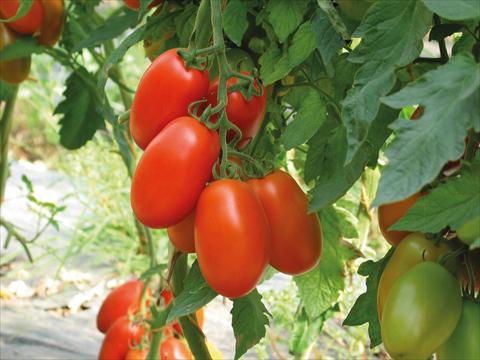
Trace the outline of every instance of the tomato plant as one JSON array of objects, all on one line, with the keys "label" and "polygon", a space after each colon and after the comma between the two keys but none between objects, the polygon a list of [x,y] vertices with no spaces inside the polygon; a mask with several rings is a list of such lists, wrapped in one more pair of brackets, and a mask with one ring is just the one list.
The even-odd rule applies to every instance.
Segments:
[{"label": "tomato plant", "polygon": [[339,7],[344,14],[351,19],[357,21],[361,21],[365,15],[366,12],[375,0],[337,0]]},{"label": "tomato plant", "polygon": [[180,117],[171,122],[149,145],[139,162],[132,180],[131,199],[132,208],[139,220],[145,225],[156,228],[166,227],[174,225],[181,221],[193,210],[203,188],[210,177],[211,170],[219,154],[219,141],[217,133],[208,129],[203,125],[191,117]]},{"label": "tomato plant", "polygon": [[41,0],[43,11],[43,19],[39,34],[38,39],[39,44],[46,46],[51,46],[55,45],[58,41],[61,35],[63,29],[64,23],[64,0]]},{"label": "tomato plant", "polygon": [[458,238],[462,241],[467,244],[472,244],[476,240],[480,239],[480,216],[476,216],[478,217],[473,218],[466,222],[456,231]]},{"label": "tomato plant", "polygon": [[137,325],[131,322],[127,316],[123,316],[118,319],[115,322],[109,329],[106,334],[101,347],[99,355],[99,360],[124,359],[130,349],[136,345],[140,344],[144,331],[143,327]]},{"label": "tomato plant", "polygon": [[195,215],[195,211],[192,211],[189,215],[180,222],[168,228],[167,231],[170,240],[175,247],[177,249],[183,252],[190,253],[194,253],[195,251],[194,229]]},{"label": "tomato plant", "polygon": [[[20,83],[26,79],[30,71],[31,61],[31,56],[21,58],[12,60],[0,61],[0,78],[5,81],[9,83],[16,84]],[[0,50],[6,46],[15,42],[16,36],[4,23],[0,23]]]},{"label": "tomato plant", "polygon": [[[246,99],[244,94],[237,90],[228,93],[226,111],[228,118],[232,123],[239,127],[242,133],[242,137],[238,145],[242,147],[248,144],[254,138],[258,131],[265,114],[266,106],[266,93],[264,88],[255,81],[254,85],[256,90],[262,95],[252,95],[250,99]],[[207,98],[209,103],[213,106],[217,106],[217,98],[219,81],[217,77],[210,85]],[[237,83],[237,78],[231,78],[226,82],[229,88]],[[233,130],[227,134],[227,140],[232,140],[235,135]],[[248,75],[245,71],[241,73]]]},{"label": "tomato plant", "polygon": [[[137,88],[131,109],[130,120],[130,129],[133,137],[138,146],[145,149],[155,136],[171,121],[175,118],[188,115],[188,108],[189,104],[206,96],[209,82],[208,71],[200,71],[196,69],[185,67],[184,61],[177,53],[177,49],[171,49],[161,55],[152,63],[143,76]],[[161,111],[156,110],[160,107]]]},{"label": "tomato plant", "polygon": [[270,225],[271,233],[271,242],[270,263],[275,269],[288,274],[301,274],[315,267],[320,259],[322,247],[322,231],[317,213],[307,214],[308,200],[306,196],[292,177],[285,172],[278,170],[260,179],[252,179],[247,182],[253,189],[262,202]]},{"label": "tomato plant", "polygon": [[[218,180],[206,187],[199,198],[196,211],[195,228],[195,246],[201,271],[206,280],[213,289],[222,295],[231,298],[236,298],[247,294],[256,286],[268,264],[270,253],[270,230],[267,219],[261,203],[249,185],[237,180]],[[230,281],[234,277],[236,281]]]},{"label": "tomato plant", "polygon": [[[12,21],[7,23],[10,28],[15,31],[23,34],[32,35],[37,33],[41,28],[44,16],[44,11],[41,0],[33,0],[32,4],[28,12],[17,20]],[[19,8],[20,4],[19,0],[10,0],[6,1],[0,1],[0,17],[3,19],[7,19],[11,18],[16,15]]]},{"label": "tomato plant", "polygon": [[103,333],[106,333],[116,320],[122,316],[126,316],[130,313],[132,314],[139,310],[144,285],[143,281],[135,279],[129,281],[114,289],[104,300],[97,315],[97,329]]},{"label": "tomato plant", "polygon": [[443,343],[437,351],[436,355],[439,360],[448,359],[478,359],[480,356],[480,343],[478,340],[480,336],[480,328],[478,322],[480,318],[480,304],[474,302],[469,300],[464,300],[462,304],[462,310],[460,318],[454,331],[447,341]]},{"label": "tomato plant", "polygon": [[419,263],[426,261],[430,261],[435,262],[443,255],[451,251],[449,247],[444,242],[436,246],[433,241],[427,239],[423,234],[417,233],[413,233],[404,238],[395,250],[393,255],[390,259],[381,276],[378,287],[377,300],[377,305],[379,317],[381,321],[384,306],[389,293],[397,280],[408,271]]},{"label": "tomato plant", "polygon": [[160,346],[160,360],[179,359],[186,359],[184,360],[192,359],[192,355],[189,350],[187,346],[181,341],[173,337],[165,339]]},{"label": "tomato plant", "polygon": [[445,268],[433,262],[423,262],[413,267],[397,280],[389,293],[385,304],[381,323],[382,327],[382,336],[386,349],[393,358],[400,359],[425,359],[431,356],[435,351],[453,332],[460,318],[462,303],[459,283]]},{"label": "tomato plant", "polygon": [[406,231],[397,231],[389,230],[390,226],[396,223],[422,195],[421,193],[416,193],[411,196],[403,200],[396,202],[388,204],[381,205],[378,209],[378,220],[380,229],[384,237],[391,245],[396,246],[410,233]]}]

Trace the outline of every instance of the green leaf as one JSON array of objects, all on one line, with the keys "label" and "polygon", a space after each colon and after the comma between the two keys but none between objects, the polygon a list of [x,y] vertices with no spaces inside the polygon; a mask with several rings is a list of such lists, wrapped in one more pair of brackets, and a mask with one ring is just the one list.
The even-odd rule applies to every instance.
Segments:
[{"label": "green leaf", "polygon": [[231,311],[232,317],[232,325],[236,341],[235,352],[235,360],[240,358],[249,349],[255,345],[265,336],[266,330],[265,326],[269,326],[269,318],[270,314],[261,300],[262,297],[255,288],[251,293],[243,297],[239,298],[233,300],[233,307]]},{"label": "green leaf", "polygon": [[348,210],[337,205],[333,205],[336,211],[338,216],[338,220],[342,231],[342,236],[349,239],[358,239],[359,235],[357,230],[358,222],[357,218]]},{"label": "green leaf", "polygon": [[248,7],[246,2],[239,0],[233,0],[229,1],[224,11],[223,17],[224,31],[228,38],[234,42],[237,46],[241,46],[243,36],[248,27],[247,14]]},{"label": "green leaf", "polygon": [[71,51],[73,52],[77,52],[85,48],[90,48],[102,44],[103,42],[117,38],[129,28],[134,26],[137,22],[137,13],[133,11],[129,11],[124,14],[118,15],[112,18],[102,26],[90,33],[88,37],[75,44]]},{"label": "green leaf", "polygon": [[[381,97],[385,95],[393,88],[396,79],[395,72],[396,68],[405,66],[412,62],[421,52],[423,45],[423,38],[430,26],[431,14],[420,1],[412,0],[398,1],[378,0],[373,3],[357,30],[357,34],[362,34],[362,40],[359,45],[349,57],[350,61],[363,64],[356,75],[353,89],[350,90],[342,104],[342,121],[347,129],[349,147],[346,161],[350,161],[365,140],[369,129],[378,112]],[[411,31],[398,31],[399,27],[406,29],[411,29]]]},{"label": "green leaf", "polygon": [[45,47],[38,44],[35,38],[19,38],[13,43],[8,45],[1,49],[0,56],[0,61],[22,58],[36,53],[37,54],[43,53],[45,51]]},{"label": "green leaf", "polygon": [[193,313],[198,309],[204,306],[214,299],[218,294],[213,290],[210,287],[206,282],[200,270],[197,259],[192,265],[190,270],[185,279],[184,288],[173,301],[173,306],[168,316],[167,324],[177,318]]},{"label": "green leaf", "polygon": [[369,326],[368,331],[371,343],[370,346],[372,348],[382,343],[380,325],[378,317],[377,302],[377,290],[381,275],[390,258],[393,253],[394,248],[391,248],[389,252],[380,260],[376,262],[369,260],[361,264],[358,270],[358,274],[367,277],[366,282],[367,289],[365,293],[361,294],[356,301],[343,323],[344,326],[358,326],[368,322]]},{"label": "green leaf", "polygon": [[312,21],[312,29],[316,36],[317,49],[318,49],[321,55],[324,64],[328,64],[333,56],[337,54],[339,50],[343,48],[344,42],[341,36],[336,32],[331,23],[325,12],[318,8],[315,13],[314,17]]},{"label": "green leaf", "polygon": [[426,6],[433,12],[447,19],[454,20],[461,20],[479,18],[480,16],[480,8],[478,0],[457,0],[453,1],[437,0],[423,0]]},{"label": "green leaf", "polygon": [[[401,108],[408,105],[419,104],[425,109],[418,121],[406,121],[402,118],[398,119],[392,126],[397,136],[385,153],[390,162],[384,169],[375,201],[374,206],[401,200],[420,190],[424,186],[435,179],[446,162],[460,158],[464,151],[464,139],[467,133],[467,129],[473,127],[476,131],[480,131],[480,118],[478,114],[480,99],[480,65],[476,62],[471,54],[462,53],[451,58],[449,62],[427,73],[416,81],[408,85],[400,91],[383,99],[384,103],[395,108]],[[405,176],[405,174],[415,174],[415,176]]]},{"label": "green leaf", "polygon": [[330,0],[317,0],[319,7],[327,16],[331,24],[335,30],[341,37],[342,39],[347,40],[351,39],[350,33],[346,25]]},{"label": "green leaf", "polygon": [[293,33],[302,22],[304,14],[307,8],[308,1],[304,0],[277,0],[268,2],[267,9],[269,13],[268,19],[272,26],[281,43],[283,43],[291,33]]},{"label": "green leaf", "polygon": [[304,143],[312,137],[320,127],[326,119],[326,107],[321,97],[317,91],[312,89],[305,93],[302,101],[292,122],[290,122],[282,136],[281,141],[287,150]]},{"label": "green leaf", "polygon": [[320,221],[322,225],[323,239],[322,255],[319,264],[312,270],[304,274],[293,277],[304,305],[307,314],[310,319],[316,319],[334,304],[338,297],[339,292],[344,289],[345,282],[344,271],[344,261],[352,257],[351,251],[339,243],[342,235],[342,231],[341,227],[342,223],[338,214],[333,207],[328,207],[320,212]]},{"label": "green leaf", "polygon": [[188,45],[190,37],[194,27],[197,8],[194,4],[188,3],[181,14],[175,18],[176,34],[179,38],[181,47],[185,47]]},{"label": "green leaf", "polygon": [[261,74],[264,84],[267,85],[283,78],[287,75],[297,66],[307,59],[311,53],[316,49],[316,40],[310,22],[306,22],[301,25],[293,37],[291,45],[285,53],[279,59],[280,50],[273,46],[269,48],[268,55],[262,56],[260,60],[261,66]]},{"label": "green leaf", "polygon": [[[351,162],[346,165],[340,164],[340,166],[334,167],[332,172],[327,174],[328,176],[322,177],[316,182],[315,187],[311,192],[312,198],[308,211],[314,211],[327,205],[331,204],[345,194],[361,175],[364,169],[367,164],[372,166],[376,165],[378,152],[392,131],[387,127],[399,112],[382,105],[375,120],[372,124],[369,130],[366,141],[362,144]],[[342,157],[335,157],[333,161],[341,161]]]},{"label": "green leaf", "polygon": [[480,164],[476,163],[469,168],[464,165],[460,177],[449,178],[445,183],[441,184],[430,192],[428,196],[420,198],[396,224],[390,228],[394,230],[400,230],[419,231],[425,233],[436,233],[448,225],[451,229],[455,230],[468,220],[476,216],[480,216]]},{"label": "green leaf", "polygon": [[317,340],[323,328],[325,321],[332,317],[337,312],[339,312],[339,308],[338,303],[325,311],[322,315],[312,321],[308,317],[303,306],[301,309],[300,314],[295,320],[289,343],[289,353],[300,357],[307,351],[311,344]]},{"label": "green leaf", "polygon": [[[94,77],[84,69],[80,69],[70,75],[66,81],[66,88],[63,94],[64,98],[55,109],[54,114],[61,114],[64,116],[59,120],[60,128],[60,143],[66,148],[71,150],[80,148],[89,140],[93,138],[93,136],[98,129],[104,129],[105,125],[103,117],[97,107],[96,96],[90,85],[95,81]],[[90,79],[90,84],[85,83],[85,78]]]}]

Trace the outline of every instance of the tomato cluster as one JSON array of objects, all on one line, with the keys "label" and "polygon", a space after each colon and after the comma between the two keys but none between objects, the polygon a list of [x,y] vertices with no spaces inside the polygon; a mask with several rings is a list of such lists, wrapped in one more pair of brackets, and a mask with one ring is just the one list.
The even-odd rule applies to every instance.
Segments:
[{"label": "tomato cluster", "polygon": [[[134,279],[123,284],[112,291],[105,299],[101,306],[97,316],[97,327],[105,336],[99,354],[99,360],[144,360],[149,352],[145,345],[150,341],[151,333],[144,319],[150,318],[149,308],[152,300],[152,292],[147,288],[144,295],[144,281]],[[164,360],[177,359],[192,359],[192,355],[186,344],[182,339],[183,333],[180,323],[176,321],[163,328],[163,339],[159,347],[160,359]],[[172,293],[164,289],[160,294],[165,308],[172,300]],[[204,312],[203,308],[196,312],[199,328],[203,327]],[[142,295],[144,308],[143,313],[141,309]]]},{"label": "tomato cluster", "polygon": [[[220,139],[218,133],[189,115],[189,104],[203,100],[214,107],[217,103],[218,79],[209,82],[208,71],[188,67],[175,48],[163,53],[154,60],[141,79],[132,105],[130,127],[134,140],[145,151],[137,166],[132,182],[131,197],[132,208],[139,221],[152,228],[166,228],[171,241],[178,250],[189,253],[196,253],[201,271],[209,285],[220,294],[232,298],[244,296],[254,289],[269,263],[279,271],[289,274],[301,274],[316,266],[320,258],[322,246],[322,231],[317,213],[308,214],[308,198],[288,172],[277,170],[259,179],[212,179],[212,171],[220,156]],[[265,113],[267,93],[255,79],[252,84],[254,90],[249,97],[239,88],[229,90],[225,112],[229,120],[241,130],[242,136],[236,146],[241,149],[257,134]],[[231,78],[227,83],[227,89],[237,84],[237,78]],[[228,157],[238,168],[242,166],[238,158]],[[234,134],[227,133],[227,143],[234,138]],[[214,115],[209,123],[214,123],[218,120]]]},{"label": "tomato cluster", "polygon": [[[53,46],[58,40],[62,32],[64,20],[64,4],[63,0],[33,0],[32,5],[27,13],[19,19],[10,22],[0,23],[0,50],[6,46],[14,43],[16,39],[22,36],[33,36],[37,38],[38,43],[44,46]],[[28,76],[30,70],[31,56],[22,58],[4,61],[0,61],[0,78],[5,81],[13,84],[17,84],[25,80]],[[20,5],[19,0],[11,0],[7,1],[0,1],[0,19],[9,19],[16,15]]]}]

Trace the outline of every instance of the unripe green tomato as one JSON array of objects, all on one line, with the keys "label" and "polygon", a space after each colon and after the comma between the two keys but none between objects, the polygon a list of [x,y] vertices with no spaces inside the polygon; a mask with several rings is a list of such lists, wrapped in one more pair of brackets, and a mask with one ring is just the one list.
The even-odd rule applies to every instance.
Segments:
[{"label": "unripe green tomato", "polygon": [[480,238],[480,215],[463,224],[456,232],[459,239],[463,242],[468,245],[472,244],[475,240]]},{"label": "unripe green tomato", "polygon": [[382,314],[385,302],[391,289],[397,280],[400,277],[416,265],[424,261],[437,261],[443,255],[451,251],[449,247],[444,242],[436,246],[433,241],[429,240],[422,233],[412,233],[403,239],[399,244],[382,273],[378,287],[377,296],[377,307],[380,321],[382,318]]},{"label": "unripe green tomato", "polygon": [[385,304],[381,326],[382,338],[386,349],[393,359],[427,359],[448,339],[455,329],[459,320],[462,308],[460,285],[456,279],[443,267],[437,263],[431,262],[422,262],[414,267],[397,280],[390,292]]},{"label": "unripe green tomato", "polygon": [[469,300],[464,300],[460,319],[453,333],[446,342],[441,345],[437,352],[437,360],[455,360],[459,359],[466,360],[476,360],[480,359],[480,304]]},{"label": "unripe green tomato", "polygon": [[362,20],[366,12],[375,0],[337,0],[337,1],[342,12],[348,17],[353,20],[358,21]]}]

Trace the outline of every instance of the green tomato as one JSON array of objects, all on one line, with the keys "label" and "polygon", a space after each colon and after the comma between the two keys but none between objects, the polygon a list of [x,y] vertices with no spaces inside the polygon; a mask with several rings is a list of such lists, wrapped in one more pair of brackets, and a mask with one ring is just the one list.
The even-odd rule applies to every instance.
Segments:
[{"label": "green tomato", "polygon": [[353,20],[358,21],[362,20],[366,12],[375,0],[337,0],[337,1],[342,12],[348,17]]},{"label": "green tomato", "polygon": [[386,301],[384,308],[381,326],[382,338],[386,349],[394,359],[427,359],[448,339],[455,329],[461,314],[462,304],[460,285],[456,279],[443,267],[437,263],[431,262],[422,262],[414,267],[399,278],[391,289]]},{"label": "green tomato", "polygon": [[471,245],[476,239],[480,238],[480,215],[463,224],[456,232],[459,239],[466,244]]},{"label": "green tomato", "polygon": [[454,332],[445,343],[444,342],[437,351],[437,360],[455,360],[459,359],[466,360],[476,360],[480,359],[480,304],[468,300],[464,300],[460,319]]}]

